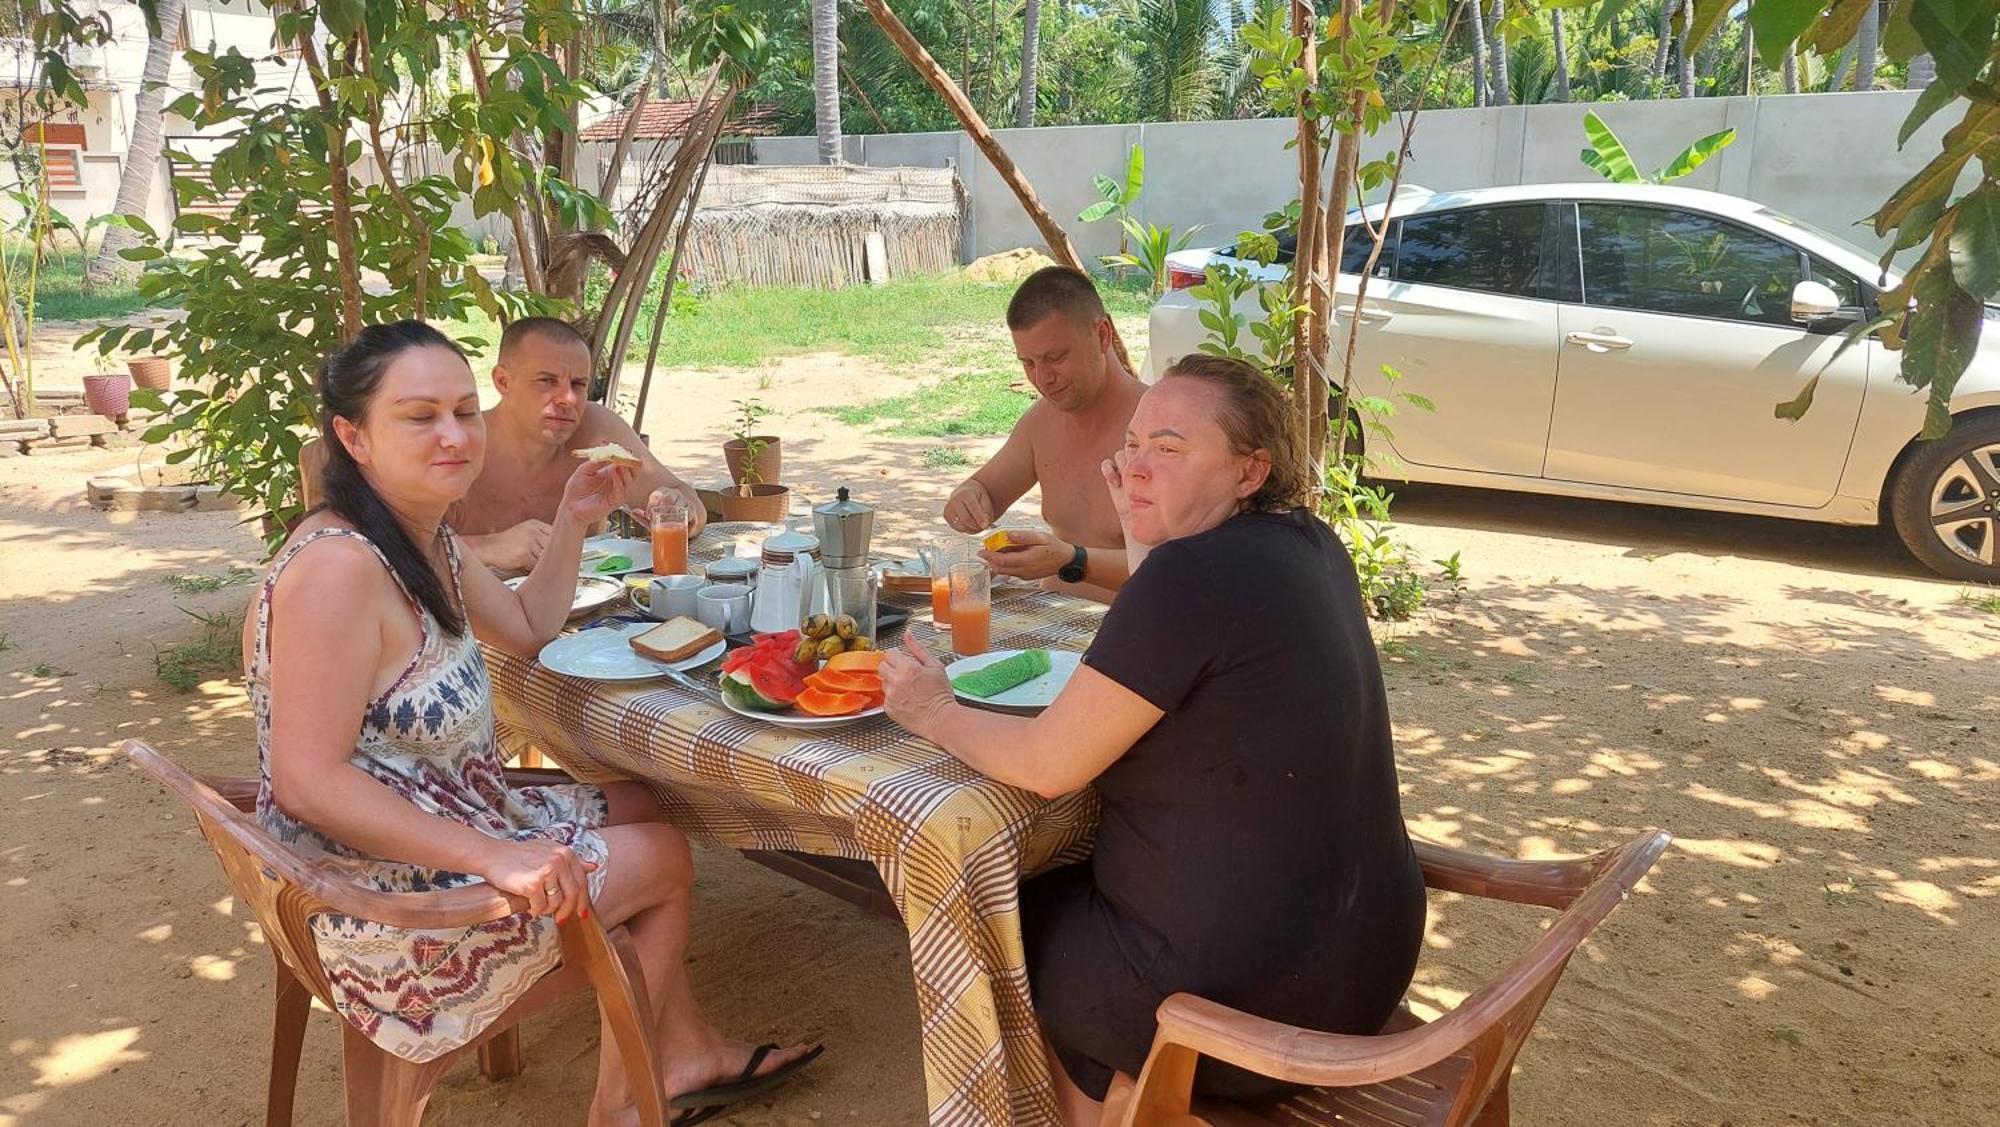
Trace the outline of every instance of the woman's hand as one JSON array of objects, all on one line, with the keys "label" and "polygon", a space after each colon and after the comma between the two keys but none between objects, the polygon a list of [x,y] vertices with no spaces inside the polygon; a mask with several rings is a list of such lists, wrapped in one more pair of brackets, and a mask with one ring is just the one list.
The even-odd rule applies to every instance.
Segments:
[{"label": "woman's hand", "polygon": [[955,702],[949,680],[937,659],[906,632],[903,650],[886,650],[879,672],[883,684],[886,709],[890,717],[907,730],[923,738],[932,739],[936,722]]},{"label": "woman's hand", "polygon": [[583,528],[590,528],[605,518],[625,500],[633,475],[632,469],[611,462],[587,461],[578,466],[566,483],[561,505]]},{"label": "woman's hand", "polygon": [[531,914],[539,916],[553,915],[560,924],[572,915],[583,915],[589,890],[587,874],[597,867],[594,863],[581,860],[571,848],[538,837],[515,841],[500,841],[480,875],[493,887],[529,900]]}]

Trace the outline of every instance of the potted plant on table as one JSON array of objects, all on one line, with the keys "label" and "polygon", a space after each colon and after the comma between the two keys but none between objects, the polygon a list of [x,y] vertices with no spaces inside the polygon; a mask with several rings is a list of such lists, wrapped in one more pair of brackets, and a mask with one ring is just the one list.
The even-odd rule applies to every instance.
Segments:
[{"label": "potted plant on table", "polygon": [[755,433],[759,423],[771,412],[759,401],[753,398],[735,402],[738,411],[731,438],[724,446],[725,461],[731,476],[733,488],[722,491],[719,498],[722,519],[726,521],[774,522],[783,520],[789,511],[789,488],[779,483],[780,463],[779,437]]}]

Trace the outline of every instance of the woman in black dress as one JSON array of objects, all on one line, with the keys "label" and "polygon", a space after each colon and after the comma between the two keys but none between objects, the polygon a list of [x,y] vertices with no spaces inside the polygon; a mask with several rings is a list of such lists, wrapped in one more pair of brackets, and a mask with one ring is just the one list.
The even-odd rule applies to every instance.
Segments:
[{"label": "woman in black dress", "polygon": [[[1052,797],[1095,783],[1104,807],[1093,858],[1027,881],[1021,895],[1028,970],[1068,1123],[1096,1123],[1114,1074],[1136,1075],[1151,1045],[1159,1002],[1182,990],[1284,1023],[1351,1035],[1376,1033],[1400,1001],[1414,969],[1426,914],[1422,879],[1402,823],[1384,687],[1349,556],[1333,533],[1303,507],[1310,490],[1282,391],[1243,362],[1199,355],[1178,361],[1140,402],[1121,452],[1103,468],[1126,532],[1133,570],[1072,680],[1051,707],[1032,721],[958,706],[937,661],[914,645],[883,663],[889,714],[990,777]],[[1277,1093],[1283,1086],[1210,1060],[1197,1072],[1197,1091],[1240,1098]]]}]

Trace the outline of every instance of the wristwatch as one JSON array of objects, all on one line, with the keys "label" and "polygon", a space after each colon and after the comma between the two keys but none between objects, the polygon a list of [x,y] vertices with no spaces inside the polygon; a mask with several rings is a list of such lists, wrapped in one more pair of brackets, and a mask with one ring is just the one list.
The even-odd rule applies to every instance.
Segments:
[{"label": "wristwatch", "polygon": [[1057,576],[1061,581],[1068,583],[1082,583],[1087,575],[1087,553],[1085,548],[1079,545],[1075,547],[1070,562],[1058,569]]}]

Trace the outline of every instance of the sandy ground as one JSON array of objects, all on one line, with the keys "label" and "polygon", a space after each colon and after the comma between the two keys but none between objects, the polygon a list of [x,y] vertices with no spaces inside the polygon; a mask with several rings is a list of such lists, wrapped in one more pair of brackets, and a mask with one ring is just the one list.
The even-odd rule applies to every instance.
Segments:
[{"label": "sandy ground", "polygon": [[[1426,559],[1461,551],[1468,579],[1462,598],[1381,632],[1410,823],[1422,836],[1508,856],[1551,856],[1611,847],[1654,825],[1678,835],[1652,876],[1576,957],[1522,1056],[1513,1091],[1519,1122],[1540,1124],[1997,1123],[2000,848],[2000,617],[1971,608],[1875,531],[1444,489],[1410,489],[1398,501],[1405,539]],[[254,734],[239,684],[219,679],[183,696],[154,677],[153,648],[191,639],[200,629],[184,612],[240,611],[249,587],[177,596],[164,578],[257,563],[255,536],[228,514],[140,514],[118,521],[82,505],[85,476],[132,465],[136,451],[96,451],[0,461],[0,932],[7,958],[0,1009],[0,1125],[260,1123],[269,1019],[269,958],[180,805],[112,756],[116,740],[144,737],[199,772],[252,771]],[[826,1039],[830,1056],[797,1083],[723,1122],[914,1124],[923,1106],[913,993],[898,929],[718,850],[702,851],[693,972],[712,1016],[735,1032]],[[948,362],[898,371],[839,356],[802,356],[755,372],[678,372],[660,388],[646,425],[663,457],[701,483],[717,479],[727,405],[765,376],[790,480],[813,502],[843,483],[882,508],[885,544],[922,532],[960,471],[925,471],[918,456],[939,443],[859,434],[807,407],[875,398],[950,370]],[[580,1122],[594,1071],[596,1026],[588,1003],[576,999],[527,1029],[527,1073],[495,1086],[467,1066],[449,1076],[426,1122],[450,1126]],[[1435,1011],[1455,1004],[1537,936],[1544,914],[1436,896],[1414,1001]],[[339,1057],[331,1018],[317,1016],[305,1050],[299,1123],[338,1123]],[[991,439],[950,443],[982,458]]]}]

